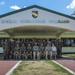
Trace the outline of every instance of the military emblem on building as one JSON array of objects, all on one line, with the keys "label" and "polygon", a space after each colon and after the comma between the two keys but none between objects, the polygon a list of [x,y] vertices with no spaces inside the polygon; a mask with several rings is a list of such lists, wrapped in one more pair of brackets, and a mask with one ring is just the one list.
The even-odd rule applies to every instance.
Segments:
[{"label": "military emblem on building", "polygon": [[32,14],[33,18],[37,18],[38,16],[38,11],[32,11]]}]

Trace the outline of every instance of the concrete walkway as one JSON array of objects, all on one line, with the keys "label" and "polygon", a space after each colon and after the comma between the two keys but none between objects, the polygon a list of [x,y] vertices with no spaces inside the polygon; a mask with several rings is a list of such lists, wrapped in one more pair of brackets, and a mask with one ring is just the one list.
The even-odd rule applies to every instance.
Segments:
[{"label": "concrete walkway", "polygon": [[74,73],[75,71],[75,58],[63,57],[63,58],[55,60],[55,61],[69,69],[73,71]]},{"label": "concrete walkway", "polygon": [[[12,68],[18,63],[18,59],[17,61],[13,60],[7,60],[5,61],[1,60],[0,63],[0,75],[4,75]],[[64,57],[56,60],[55,61],[69,69],[73,71],[74,73],[75,71],[75,58]]]},{"label": "concrete walkway", "polygon": [[15,64],[19,61],[13,61],[9,60],[11,61],[0,61],[0,75],[4,75],[15,65],[17,65]]}]

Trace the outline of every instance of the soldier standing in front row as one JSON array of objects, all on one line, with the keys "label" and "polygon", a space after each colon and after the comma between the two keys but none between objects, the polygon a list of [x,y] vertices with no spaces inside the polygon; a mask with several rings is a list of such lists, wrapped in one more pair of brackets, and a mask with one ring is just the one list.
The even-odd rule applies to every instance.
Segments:
[{"label": "soldier standing in front row", "polygon": [[8,53],[9,51],[8,42],[6,38],[4,44],[3,42],[3,47],[4,59],[8,59]]},{"label": "soldier standing in front row", "polygon": [[18,43],[14,49],[14,59],[18,59],[19,58],[20,60],[20,48]]},{"label": "soldier standing in front row", "polygon": [[8,54],[8,59],[12,58],[11,57],[11,39],[8,39],[8,49],[9,47]]},{"label": "soldier standing in front row", "polygon": [[58,58],[62,57],[62,40],[58,39],[57,44],[57,54]]},{"label": "soldier standing in front row", "polygon": [[26,54],[26,48],[24,44],[22,44],[20,51],[20,59],[22,56],[23,60],[24,58],[27,59]]},{"label": "soldier standing in front row", "polygon": [[8,54],[8,58],[13,58],[14,47],[15,45],[13,39],[9,39],[8,44],[9,50]]},{"label": "soldier standing in front row", "polygon": [[9,58],[13,58],[14,57],[13,52],[14,54],[14,46],[15,48],[14,40],[13,39],[9,39],[8,46],[9,44]]}]

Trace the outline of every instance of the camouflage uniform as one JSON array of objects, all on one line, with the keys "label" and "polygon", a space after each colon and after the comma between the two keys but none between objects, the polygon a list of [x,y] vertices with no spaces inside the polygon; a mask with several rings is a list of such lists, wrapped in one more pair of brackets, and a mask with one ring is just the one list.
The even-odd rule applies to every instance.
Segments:
[{"label": "camouflage uniform", "polygon": [[57,42],[57,55],[58,57],[62,57],[62,42],[63,41],[59,40]]},{"label": "camouflage uniform", "polygon": [[10,55],[12,59],[14,56],[14,48],[15,46],[14,41],[11,41],[11,46]]},{"label": "camouflage uniform", "polygon": [[45,47],[44,46],[40,46],[39,48],[40,52],[40,57],[44,56],[42,57],[44,57],[45,53]]},{"label": "camouflage uniform", "polygon": [[21,46],[20,51],[20,57],[23,57],[24,60],[24,58],[27,59],[26,52],[26,47],[25,46]]},{"label": "camouflage uniform", "polygon": [[37,43],[39,47],[42,43],[42,42],[40,39]]},{"label": "camouflage uniform", "polygon": [[48,46],[47,45],[47,43],[44,39],[43,42],[44,47]]},{"label": "camouflage uniform", "polygon": [[28,46],[28,44],[30,44],[28,39],[26,42],[26,49]]},{"label": "camouflage uniform", "polygon": [[21,46],[21,42],[19,38],[17,41],[16,39],[15,46],[18,44],[20,46]]},{"label": "camouflage uniform", "polygon": [[33,47],[36,43],[37,42],[33,41],[31,43],[31,47]]},{"label": "camouflage uniform", "polygon": [[15,59],[19,58],[20,60],[20,47],[18,46],[17,48],[17,45],[14,49],[14,59]]},{"label": "camouflage uniform", "polygon": [[8,58],[12,58],[10,57],[11,55],[11,42],[9,38],[8,45],[8,49],[9,47],[8,54]]},{"label": "camouflage uniform", "polygon": [[27,47],[27,53],[26,51],[27,59],[29,55],[30,56],[32,60],[32,47],[30,46],[31,47]]},{"label": "camouflage uniform", "polygon": [[50,55],[50,59],[52,59],[52,54],[51,47],[48,45],[45,47],[46,59],[48,59],[48,55]]},{"label": "camouflage uniform", "polygon": [[47,45],[48,43],[50,47],[51,46],[51,42],[48,40],[47,41]]},{"label": "camouflage uniform", "polygon": [[4,42],[3,45],[3,47],[4,59],[8,59],[8,53],[9,51],[8,42]]}]

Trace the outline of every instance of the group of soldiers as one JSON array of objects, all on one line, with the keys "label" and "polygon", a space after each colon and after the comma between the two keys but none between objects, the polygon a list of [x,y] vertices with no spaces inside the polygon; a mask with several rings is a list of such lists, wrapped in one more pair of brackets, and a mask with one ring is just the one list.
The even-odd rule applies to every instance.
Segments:
[{"label": "group of soldiers", "polygon": [[38,60],[42,58],[47,59],[52,59],[52,56],[54,56],[56,60],[56,57],[62,57],[62,41],[60,39],[56,40],[42,39],[30,39],[32,40],[26,39],[19,39],[15,40],[11,39],[5,39],[3,43],[3,47],[4,59],[30,59],[28,58],[36,60],[34,59],[38,59]]}]

